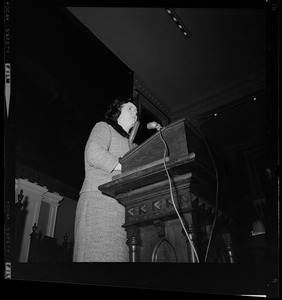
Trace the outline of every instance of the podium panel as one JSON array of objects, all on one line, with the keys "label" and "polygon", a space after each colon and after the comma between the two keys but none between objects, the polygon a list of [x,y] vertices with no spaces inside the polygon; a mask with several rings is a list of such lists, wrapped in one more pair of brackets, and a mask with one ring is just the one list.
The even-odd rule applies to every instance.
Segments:
[{"label": "podium panel", "polygon": [[[163,128],[137,147],[127,153],[120,161],[122,165],[122,173],[114,177],[112,181],[99,186],[99,190],[115,199],[125,207],[125,221],[124,226],[127,232],[127,244],[129,248],[129,262],[201,262],[204,258],[211,225],[215,216],[214,202],[215,198],[216,180],[211,159],[201,135],[185,118]],[[222,262],[231,262],[230,251],[224,251],[231,246],[221,238],[221,233],[227,233],[229,218],[222,213],[217,223],[222,225],[222,230],[214,240],[219,242],[212,245],[222,255],[212,258]],[[164,158],[164,146],[160,134],[168,145],[168,155]],[[171,189],[168,178],[167,171],[171,180]],[[175,211],[176,206],[179,216]],[[183,223],[180,222],[179,215]],[[193,248],[197,251],[196,255]]]}]

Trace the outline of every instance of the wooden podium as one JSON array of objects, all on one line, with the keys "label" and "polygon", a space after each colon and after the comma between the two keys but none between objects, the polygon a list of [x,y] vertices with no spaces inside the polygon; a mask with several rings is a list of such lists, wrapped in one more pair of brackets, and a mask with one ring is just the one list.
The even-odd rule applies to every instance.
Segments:
[{"label": "wooden podium", "polygon": [[[98,187],[100,191],[116,199],[125,207],[125,221],[124,226],[127,232],[127,244],[129,248],[129,262],[197,262],[195,254],[179,220],[172,202],[168,178],[164,166],[164,156],[165,146],[158,131],[137,147],[128,152],[120,161],[122,166],[122,173],[114,177],[112,181]],[[161,134],[167,145],[169,150],[165,158],[167,169],[171,177],[173,198],[178,211],[181,216],[192,243],[197,251],[200,262],[204,259],[210,229],[215,216],[216,182],[215,172],[210,155],[200,132],[192,126],[187,119],[181,119],[161,129]],[[232,262],[232,256],[230,250],[230,239],[225,225],[231,220],[221,211],[218,215],[218,223],[223,225],[220,238],[212,239],[218,242],[213,244],[213,252],[220,250],[221,254],[209,261]]]}]

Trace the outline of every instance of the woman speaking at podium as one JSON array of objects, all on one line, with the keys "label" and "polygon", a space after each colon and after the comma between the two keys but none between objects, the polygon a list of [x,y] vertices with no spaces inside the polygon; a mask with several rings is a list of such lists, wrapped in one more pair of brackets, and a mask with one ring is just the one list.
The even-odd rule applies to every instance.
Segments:
[{"label": "woman speaking at podium", "polygon": [[124,154],[130,150],[129,140],[130,136],[129,134],[135,124],[140,124],[137,121],[137,109],[136,104],[133,98],[121,97],[117,97],[110,105],[105,114],[105,119],[95,124],[91,132],[85,147],[84,155],[85,177],[80,191],[80,195],[76,210],[74,234],[74,247],[73,262],[128,262],[128,249],[126,245],[126,231],[122,226],[125,220],[125,211],[123,206],[114,199],[101,193],[98,189],[99,186],[107,182],[111,181],[113,176],[121,173],[121,166],[119,162],[119,158],[124,156]]}]

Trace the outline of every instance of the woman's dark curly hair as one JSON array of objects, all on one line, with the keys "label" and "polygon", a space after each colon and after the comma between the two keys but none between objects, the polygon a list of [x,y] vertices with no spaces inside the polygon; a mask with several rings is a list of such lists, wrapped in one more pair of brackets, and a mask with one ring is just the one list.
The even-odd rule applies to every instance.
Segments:
[{"label": "woman's dark curly hair", "polygon": [[123,104],[130,102],[134,104],[137,108],[136,100],[134,98],[130,97],[127,97],[122,96],[115,98],[111,103],[105,114],[105,118],[114,122],[117,123],[117,120],[121,113],[121,109]]}]

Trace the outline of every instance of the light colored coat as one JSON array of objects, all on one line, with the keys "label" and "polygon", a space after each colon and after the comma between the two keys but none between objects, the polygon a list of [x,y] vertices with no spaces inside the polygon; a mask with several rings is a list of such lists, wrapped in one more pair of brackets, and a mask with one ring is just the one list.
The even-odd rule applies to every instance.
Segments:
[{"label": "light colored coat", "polygon": [[73,262],[101,262],[128,261],[128,249],[126,245],[126,231],[122,226],[125,221],[125,216],[124,207],[114,199],[103,194],[98,190],[98,186],[111,181],[113,176],[119,174],[121,171],[113,171],[118,163],[120,157],[123,157],[125,153],[129,151],[128,140],[120,134],[110,125],[105,122],[98,122],[91,131],[90,135],[85,147],[84,157],[85,167],[85,178],[80,193],[80,197],[77,205],[75,222],[74,243],[74,249]]}]

